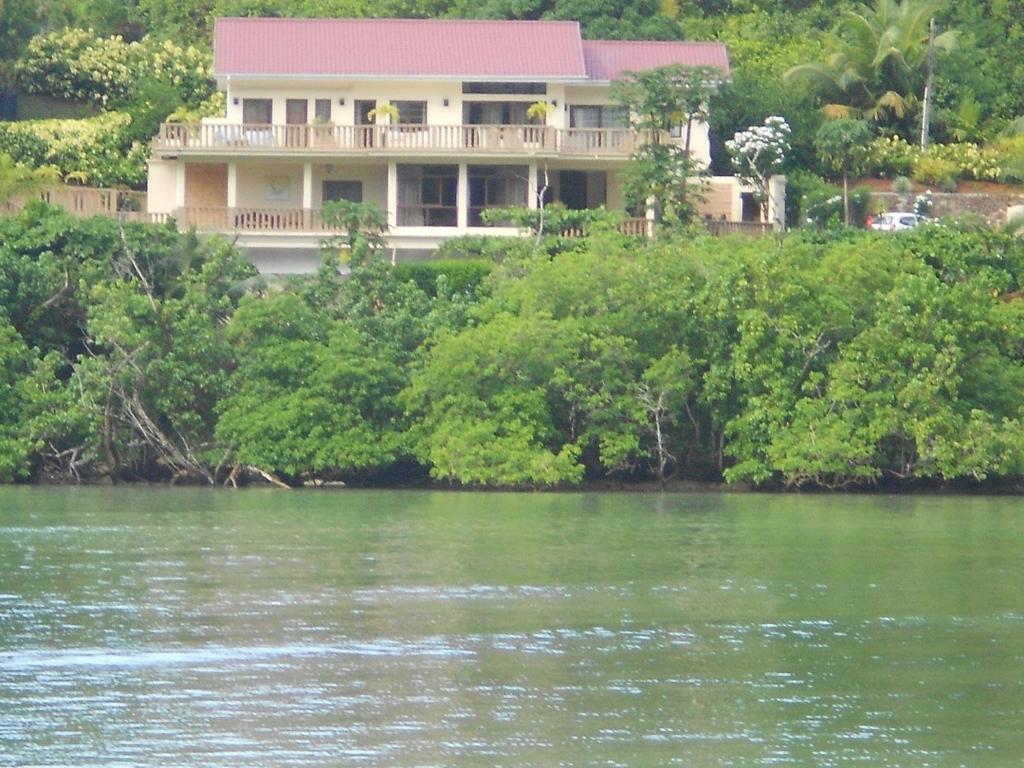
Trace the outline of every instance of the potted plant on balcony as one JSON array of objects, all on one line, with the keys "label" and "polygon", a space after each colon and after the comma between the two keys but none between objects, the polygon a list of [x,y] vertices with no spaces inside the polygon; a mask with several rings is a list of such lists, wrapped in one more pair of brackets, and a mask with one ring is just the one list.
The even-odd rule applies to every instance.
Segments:
[{"label": "potted plant on balcony", "polygon": [[389,103],[381,103],[370,110],[367,114],[367,118],[376,125],[381,127],[379,133],[382,145],[387,143],[387,132],[385,126],[397,124],[400,115],[398,108]]},{"label": "potted plant on balcony", "polygon": [[527,107],[526,118],[534,124],[524,130],[524,145],[532,147],[542,147],[546,144],[547,130],[547,118],[554,108],[550,101],[535,101]]}]

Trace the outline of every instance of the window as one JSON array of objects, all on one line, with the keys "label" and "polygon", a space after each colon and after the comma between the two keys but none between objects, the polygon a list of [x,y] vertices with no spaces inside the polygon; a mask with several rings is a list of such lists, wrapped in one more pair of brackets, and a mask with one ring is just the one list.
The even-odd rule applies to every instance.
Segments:
[{"label": "window", "polygon": [[526,113],[529,105],[525,102],[481,102],[464,102],[463,109],[463,122],[468,125],[517,125],[536,124],[543,121],[530,120]]},{"label": "window", "polygon": [[308,123],[308,102],[304,99],[286,99],[286,123],[290,125],[299,125]]},{"label": "window", "polygon": [[457,204],[458,170],[456,165],[398,165],[398,226],[457,226]]},{"label": "window", "polygon": [[314,112],[315,120],[323,123],[332,121],[332,99],[316,99]]},{"label": "window", "polygon": [[271,99],[251,99],[247,98],[243,100],[243,123],[248,124],[268,124],[272,123],[273,103]]},{"label": "window", "polygon": [[483,225],[481,213],[488,208],[524,207],[528,204],[528,168],[524,166],[469,166],[468,171],[469,201],[469,224],[474,227]]},{"label": "window", "polygon": [[391,103],[399,112],[398,124],[413,125],[425,125],[427,121],[427,101],[395,101]]},{"label": "window", "polygon": [[547,84],[542,82],[463,82],[461,91],[465,94],[521,94],[530,95],[547,93]]},{"label": "window", "polygon": [[628,126],[625,110],[621,107],[608,105],[572,105],[570,109],[570,128],[599,129],[623,129]]},{"label": "window", "polygon": [[359,203],[363,202],[363,183],[360,181],[332,181],[323,181],[322,192],[322,202],[325,203],[335,201],[344,200]]}]

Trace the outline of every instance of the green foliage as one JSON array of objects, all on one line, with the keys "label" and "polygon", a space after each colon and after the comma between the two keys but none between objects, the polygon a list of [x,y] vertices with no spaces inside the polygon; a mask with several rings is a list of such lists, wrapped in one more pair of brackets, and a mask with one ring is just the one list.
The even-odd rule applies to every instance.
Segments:
[{"label": "green foliage", "polygon": [[950,186],[954,187],[958,173],[957,165],[953,162],[937,156],[927,154],[921,156],[915,164],[912,174],[912,180],[925,184],[939,187],[944,190]]},{"label": "green foliage", "polygon": [[[868,254],[860,243],[830,247],[828,258],[793,275],[813,275],[821,268],[832,276],[805,293],[806,311],[788,290],[773,298],[763,314],[748,315],[746,334],[756,330],[749,346],[741,340],[738,351],[743,378],[755,384],[742,416],[731,424],[731,451],[738,461],[727,473],[730,478],[764,479],[777,472],[790,483],[836,486],[888,477],[979,478],[989,473],[1019,473],[1021,446],[1012,440],[1020,405],[1001,393],[1016,391],[1023,371],[1015,340],[1021,329],[1021,304],[997,300],[998,293],[1019,286],[1021,246],[1006,237],[925,227],[907,235],[910,246],[861,234],[877,244]],[[780,353],[791,339],[807,345],[787,362]]]},{"label": "green foliage", "polygon": [[228,245],[218,241],[201,244],[168,228],[139,225],[121,226],[109,219],[73,220],[64,212],[39,205],[30,207],[17,218],[0,220],[4,235],[0,239],[0,307],[32,355],[22,367],[19,388],[24,405],[17,413],[20,431],[41,474],[73,479],[96,471],[116,478],[188,476],[213,481],[209,455],[214,405],[221,397],[231,361],[220,328],[254,271]]},{"label": "green foliage", "polygon": [[532,243],[521,238],[511,237],[498,237],[479,235],[466,235],[445,240],[435,253],[435,258],[439,260],[477,259],[498,263],[508,260],[518,260],[529,256],[534,250]]},{"label": "green foliage", "polygon": [[[801,207],[805,223],[820,228],[829,228],[843,224],[845,220],[842,190],[832,185],[824,184],[806,192],[803,197]],[[849,223],[858,226],[863,226],[870,211],[871,201],[870,189],[856,188],[849,192]]]},{"label": "green foliage", "polygon": [[881,301],[876,320],[843,349],[820,393],[800,401],[791,424],[776,437],[768,455],[791,483],[839,486],[866,479],[877,479],[884,471],[901,478],[926,477],[983,479],[989,475],[1020,473],[1024,453],[1019,404],[1003,396],[1006,391],[1018,391],[1024,380],[1024,370],[1012,361],[1020,327],[1020,304],[994,301],[987,286],[976,280],[950,286],[943,284],[935,274],[903,274]]},{"label": "green foliage", "polygon": [[553,383],[559,370],[569,362],[572,340],[565,338],[564,330],[543,319],[515,323],[512,319],[500,316],[483,327],[469,329],[459,336],[442,339],[424,370],[415,376],[407,396],[413,408],[421,414],[423,436],[415,450],[419,459],[430,465],[433,477],[462,483],[504,486],[523,485],[551,485],[581,479],[576,447],[561,437]]},{"label": "green foliage", "polygon": [[32,168],[15,163],[9,155],[0,153],[0,204],[9,200],[12,196],[25,195],[57,182],[57,173],[52,167]]},{"label": "green foliage", "polygon": [[871,175],[886,178],[893,178],[897,176],[910,176],[915,164],[921,153],[919,147],[910,144],[899,136],[892,135],[878,137],[872,141],[868,148],[865,159],[865,172]]},{"label": "green foliage", "polygon": [[[27,41],[31,37],[38,19],[38,8],[35,0],[5,0],[0,5],[0,62],[16,58]],[[0,71],[0,85],[6,84],[6,73]]]},{"label": "green foliage", "polygon": [[417,463],[438,480],[467,485],[533,487],[574,484],[588,477],[724,477],[728,480],[836,487],[889,480],[1019,478],[1024,470],[1020,393],[1024,388],[1024,304],[1019,299],[1024,273],[1024,240],[988,230],[930,226],[888,236],[846,229],[809,231],[783,239],[719,240],[687,233],[642,246],[605,229],[579,239],[575,252],[538,253],[497,266],[476,262],[391,268],[371,246],[343,280],[335,263],[303,283],[276,293],[253,292],[252,269],[222,240],[201,241],[168,228],[71,218],[62,212],[36,205],[0,223],[0,480],[34,477],[192,478],[220,483],[251,466],[294,483],[313,478],[373,480]]},{"label": "green foliage", "polygon": [[832,169],[841,173],[843,181],[843,204],[844,222],[848,227],[853,220],[851,216],[848,183],[849,174],[860,172],[867,150],[867,146],[872,136],[871,130],[864,120],[852,120],[843,118],[823,122],[815,138],[815,145],[819,153]]},{"label": "green foliage", "polygon": [[[896,124],[912,116],[922,89],[928,49],[929,23],[940,9],[939,3],[932,0],[875,0],[873,7],[860,6],[843,14],[839,34],[827,38],[828,50],[824,60],[794,67],[785,76],[791,82],[807,82],[832,103],[826,107],[832,114],[850,117],[862,117],[876,121],[896,120]],[[958,35],[953,31],[945,31],[935,37],[934,46],[939,52],[954,49]]]},{"label": "green foliage", "polygon": [[25,436],[21,421],[26,399],[23,380],[30,372],[34,363],[33,356],[23,340],[4,317],[0,314],[0,483],[8,483],[24,477],[28,471],[31,442]]},{"label": "green foliage", "polygon": [[0,152],[8,154],[15,162],[35,167],[54,166],[63,177],[97,186],[136,185],[143,183],[146,177],[146,149],[140,144],[132,142],[132,119],[127,113],[107,112],[97,117],[78,120],[47,120],[0,123]]},{"label": "green foliage", "polygon": [[863,120],[837,119],[824,122],[816,134],[815,145],[819,153],[832,169],[844,175],[858,172],[866,154],[868,145],[872,138],[872,133],[867,123]]},{"label": "green foliage", "polygon": [[[639,213],[646,209],[648,200],[654,198],[657,212],[671,222],[690,223],[696,216],[695,202],[702,198],[701,182],[693,180],[702,174],[690,151],[692,126],[695,122],[705,120],[709,97],[722,73],[706,68],[690,68],[675,65],[639,72],[630,72],[624,80],[613,83],[612,97],[625,111],[631,128],[646,137],[633,153],[630,164],[620,175],[622,190],[628,209]],[[663,133],[674,126],[684,126],[683,146],[664,142]]]},{"label": "green foliage", "polygon": [[238,361],[229,392],[219,404],[218,440],[229,448],[232,460],[290,478],[347,475],[376,469],[395,461],[401,444],[401,413],[394,400],[400,380],[400,369],[374,354],[368,340],[353,327],[334,322],[292,293],[242,303],[229,328],[229,338],[233,341]]},{"label": "green foliage", "polygon": [[863,169],[868,174],[885,178],[914,175],[918,165],[926,160],[920,174],[925,183],[938,184],[939,180],[968,179],[983,181],[997,181],[1007,177],[1007,169],[1012,166],[1014,153],[1009,140],[1001,139],[984,146],[969,142],[948,144],[932,144],[925,154],[917,147],[896,136],[875,138],[869,145],[863,163]]},{"label": "green foliage", "polygon": [[400,263],[393,268],[395,279],[399,281],[412,281],[421,290],[428,295],[437,296],[440,284],[444,290],[473,297],[481,290],[485,280],[494,270],[494,261],[479,259],[468,260],[446,259],[432,259],[428,261]]},{"label": "green foliage", "polygon": [[[732,174],[732,168],[724,142],[746,127],[760,123],[769,115],[784,115],[792,129],[792,158],[796,167],[814,168],[813,136],[821,119],[814,94],[810,89],[790,87],[783,82],[783,73],[797,64],[822,57],[823,49],[814,7],[802,13],[776,7],[767,10],[749,7],[731,8],[728,15],[686,19],[687,38],[720,40],[727,45],[732,66],[731,79],[712,94],[709,111],[712,147],[712,166],[715,174]],[[831,25],[831,17],[824,24]]]},{"label": "green foliage", "polygon": [[344,235],[329,239],[325,247],[329,249],[344,249],[349,259],[363,259],[369,251],[382,247],[384,232],[387,226],[385,213],[371,203],[359,203],[346,200],[325,202],[320,211],[320,218],[325,226],[343,231]]},{"label": "green foliage", "polygon": [[442,336],[405,394],[417,422],[415,452],[435,477],[459,483],[534,486],[577,482],[586,473],[629,472],[641,467],[663,475],[685,461],[690,422],[680,429],[680,414],[674,409],[690,397],[689,379],[680,375],[693,357],[687,332],[697,321],[684,297],[690,277],[688,260],[673,257],[670,251],[631,251],[616,239],[595,237],[584,251],[536,261],[524,276],[497,282],[494,295],[477,312],[482,321],[459,334]]},{"label": "green foliage", "polygon": [[104,37],[85,29],[64,29],[32,38],[17,64],[18,80],[26,92],[94,102],[108,108],[126,105],[145,97],[145,89],[156,83],[163,84],[175,94],[179,103],[197,105],[212,93],[212,64],[209,54],[191,46],[182,47],[169,40],[146,39],[128,43],[118,36]]},{"label": "green foliage", "polygon": [[648,200],[653,198],[659,222],[690,224],[697,216],[696,204],[704,198],[704,186],[699,168],[693,158],[684,148],[674,144],[647,143],[639,146],[631,157],[630,164],[619,173],[621,188],[627,209],[637,215],[645,212]]}]

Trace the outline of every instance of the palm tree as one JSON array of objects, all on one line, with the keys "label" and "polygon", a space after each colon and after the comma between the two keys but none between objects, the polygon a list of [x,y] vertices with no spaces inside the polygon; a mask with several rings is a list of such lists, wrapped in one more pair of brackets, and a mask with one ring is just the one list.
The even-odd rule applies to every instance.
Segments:
[{"label": "palm tree", "polygon": [[[861,117],[877,122],[890,115],[902,120],[916,105],[928,57],[929,23],[941,6],[935,0],[876,0],[873,7],[863,6],[845,13],[840,33],[827,38],[828,54],[823,61],[800,65],[789,70],[785,75],[786,82],[803,80],[811,83],[827,99],[833,100],[824,107],[830,117]],[[938,50],[951,50],[956,44],[956,31],[947,31],[935,37],[931,44]]]}]

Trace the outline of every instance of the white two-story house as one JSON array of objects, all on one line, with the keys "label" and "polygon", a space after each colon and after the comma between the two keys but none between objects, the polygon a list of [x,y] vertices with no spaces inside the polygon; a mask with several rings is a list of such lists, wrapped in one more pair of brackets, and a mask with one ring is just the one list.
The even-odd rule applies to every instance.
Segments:
[{"label": "white two-story house", "polygon": [[[610,99],[610,83],[627,73],[672,64],[714,68],[726,78],[729,65],[725,47],[718,43],[609,41],[583,40],[576,22],[361,19],[284,19],[222,18],[215,23],[213,70],[227,101],[227,116],[191,124],[164,124],[154,143],[149,173],[148,212],[172,215],[184,226],[232,234],[261,270],[280,273],[309,271],[318,263],[317,249],[325,233],[317,215],[324,201],[343,199],[374,203],[387,213],[388,243],[397,259],[423,257],[445,239],[462,234],[517,234],[517,230],[484,226],[480,213],[491,207],[537,207],[543,199],[562,201],[568,208],[624,208],[618,176],[640,138],[628,128],[624,113]],[[714,180],[704,205],[705,217],[738,222],[745,212],[740,188],[730,177]],[[710,161],[707,126],[700,123],[691,133],[691,151],[702,162]]]}]

